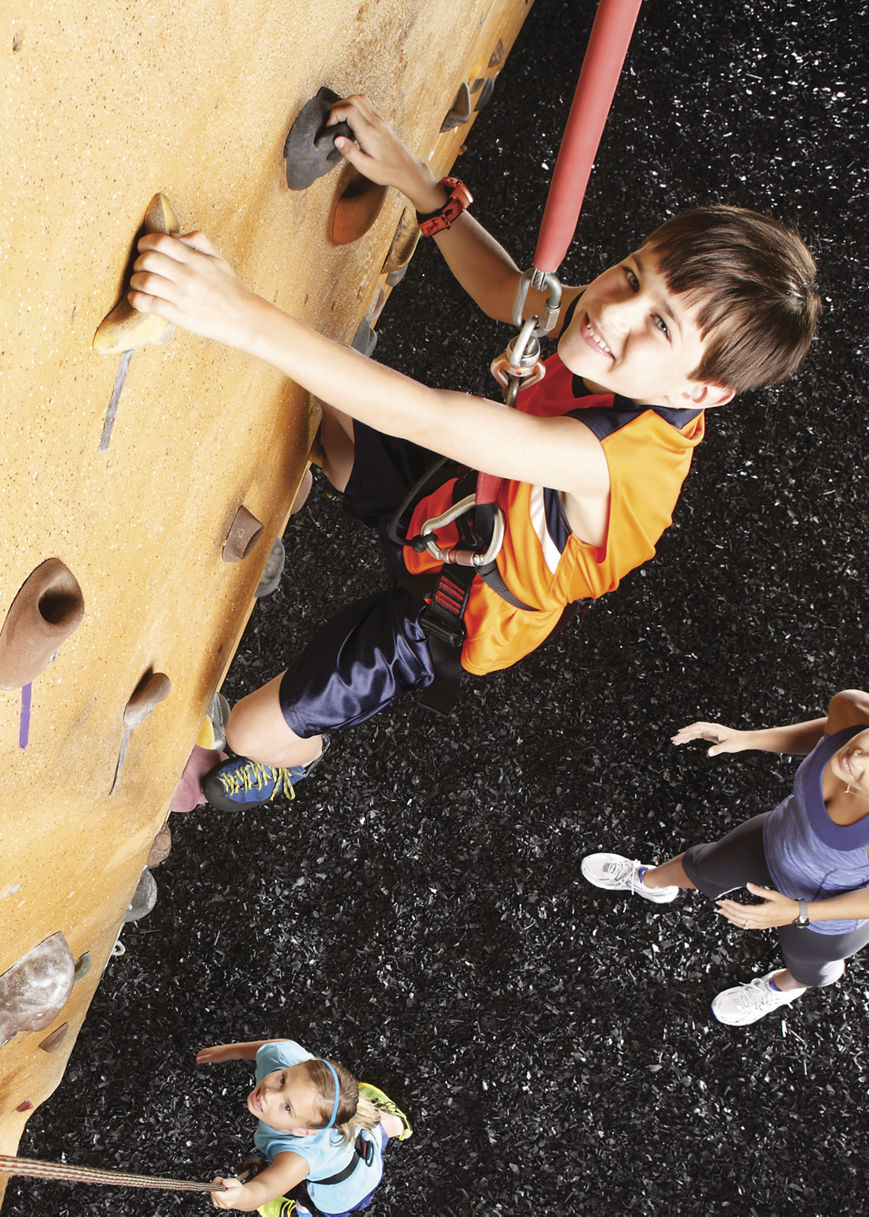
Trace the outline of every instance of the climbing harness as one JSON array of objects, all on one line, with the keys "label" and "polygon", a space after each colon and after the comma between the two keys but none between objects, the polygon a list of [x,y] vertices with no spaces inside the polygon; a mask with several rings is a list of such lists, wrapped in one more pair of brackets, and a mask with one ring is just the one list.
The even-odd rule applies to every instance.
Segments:
[{"label": "climbing harness", "polygon": [[[533,264],[521,277],[513,307],[513,321],[519,331],[489,368],[502,389],[506,406],[514,408],[519,391],[542,380],[546,367],[540,360],[540,339],[555,327],[560,313],[562,288],[556,272],[574,235],[585,190],[642,0],[600,0],[549,190]],[[464,616],[472,584],[478,576],[497,594],[522,611],[538,612],[512,594],[498,571],[496,562],[505,535],[505,520],[497,499],[504,479],[482,472],[465,471],[456,478],[451,507],[424,522],[415,537],[401,536],[400,520],[435,487],[443,485],[450,463],[443,457],[413,487],[389,523],[390,540],[419,552],[424,548],[442,564],[419,620],[427,635],[436,680],[418,695],[423,704],[448,714],[456,701],[461,673],[461,651],[466,635]],[[443,179],[454,191],[444,208],[451,223],[465,207],[466,188],[455,179]],[[538,315],[524,316],[528,294],[533,289],[546,297]],[[438,540],[438,529],[455,524],[459,543],[446,546]],[[432,234],[444,227],[437,214],[423,219]]]},{"label": "climbing harness", "polygon": [[22,1158],[10,1155],[0,1155],[0,1173],[11,1175],[85,1183],[178,1191],[217,1192],[225,1190],[222,1184],[206,1183],[132,1174],[116,1170],[109,1170]]},{"label": "climbing harness", "polygon": [[346,1166],[339,1171],[328,1177],[321,1179],[312,1179],[305,1181],[320,1186],[335,1185],[347,1179],[355,1170],[361,1161],[370,1166],[374,1159],[374,1144],[360,1132],[355,1139],[352,1157]]}]

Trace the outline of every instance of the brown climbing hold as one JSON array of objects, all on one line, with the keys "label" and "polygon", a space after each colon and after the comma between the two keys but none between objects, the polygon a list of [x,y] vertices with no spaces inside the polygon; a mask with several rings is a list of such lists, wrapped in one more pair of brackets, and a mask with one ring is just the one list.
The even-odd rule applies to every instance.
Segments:
[{"label": "brown climbing hold", "polygon": [[68,1022],[63,1022],[39,1043],[38,1047],[47,1053],[51,1053],[57,1050],[61,1045],[66,1037],[69,1030],[69,1026]]},{"label": "brown climbing hold", "polygon": [[66,1003],[74,982],[74,962],[64,935],[59,931],[44,940],[0,976],[0,1045],[18,1032],[40,1030],[50,1025]]},{"label": "brown climbing hold", "polygon": [[347,186],[336,204],[332,227],[332,239],[336,245],[345,245],[356,241],[368,231],[376,219],[382,207],[387,191],[386,187],[370,181],[353,168],[349,176]]},{"label": "brown climbing hold", "polygon": [[488,63],[488,68],[493,68],[498,66],[503,62],[506,53],[503,39],[499,38],[498,42],[495,47]]},{"label": "brown climbing hold", "polygon": [[0,689],[18,688],[28,684],[45,669],[63,641],[75,631],[83,618],[84,602],[80,584],[67,566],[58,558],[50,558],[41,563],[23,583],[11,605],[0,633]]},{"label": "brown climbing hold", "polygon": [[263,531],[263,524],[243,505],[238,509],[224,543],[222,553],[223,560],[228,563],[234,563],[239,562],[248,557],[256,545]]},{"label": "brown climbing hold", "polygon": [[[150,344],[159,345],[167,343],[174,333],[174,326],[162,318],[139,312],[128,302],[126,294],[130,283],[125,282],[121,299],[99,325],[93,339],[93,349],[102,354],[116,354]],[[155,194],[146,210],[143,226],[143,232],[173,234],[179,232],[179,222],[169,201],[163,194]]]},{"label": "brown climbing hold", "polygon": [[26,1099],[16,1106],[15,1111],[22,1113],[28,1111],[33,1110],[34,1106],[33,1101],[29,1099]]}]

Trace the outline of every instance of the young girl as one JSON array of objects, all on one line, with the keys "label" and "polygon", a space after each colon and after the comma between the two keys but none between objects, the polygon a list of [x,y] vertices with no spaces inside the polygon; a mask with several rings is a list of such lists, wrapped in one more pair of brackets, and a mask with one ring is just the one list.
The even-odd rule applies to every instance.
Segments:
[{"label": "young girl", "polygon": [[331,1060],[315,1057],[294,1041],[276,1040],[219,1045],[201,1050],[196,1057],[199,1064],[239,1059],[256,1061],[256,1086],[247,1099],[247,1109],[259,1120],[253,1143],[269,1165],[247,1183],[237,1178],[215,1178],[226,1190],[210,1193],[215,1208],[258,1212],[264,1217],[342,1217],[367,1207],[382,1176],[382,1154],[390,1137],[406,1140],[412,1133],[407,1118],[384,1093],[369,1084],[359,1084],[346,1068]]},{"label": "young girl", "polygon": [[[743,931],[776,927],[786,967],[719,993],[711,1005],[717,1020],[732,1025],[751,1024],[778,1007],[795,1001],[811,986],[833,984],[845,971],[844,961],[869,942],[869,693],[850,689],[833,696],[826,717],[779,728],[742,731],[701,721],[681,729],[672,739],[678,745],[700,738],[711,742],[710,756],[750,749],[808,755],[796,772],[793,792],[772,811],[754,817],[714,843],[697,845],[660,866],[646,866],[617,854],[593,854],[582,859],[581,870],[587,880],[600,888],[629,891],[659,904],[674,901],[680,890],[697,888],[717,901],[719,915]],[[748,905],[721,896],[744,885],[761,902]]]}]

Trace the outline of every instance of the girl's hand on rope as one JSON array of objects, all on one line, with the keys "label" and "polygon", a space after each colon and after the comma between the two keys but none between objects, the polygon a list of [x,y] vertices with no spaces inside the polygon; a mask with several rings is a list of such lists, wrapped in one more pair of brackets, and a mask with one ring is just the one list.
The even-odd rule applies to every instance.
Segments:
[{"label": "girl's hand on rope", "polygon": [[762,904],[746,905],[730,899],[720,899],[716,901],[718,914],[737,928],[745,930],[759,930],[779,927],[793,923],[799,912],[799,903],[773,889],[750,883],[744,885],[751,894],[761,898]]},{"label": "girl's hand on rope", "polygon": [[353,131],[356,142],[340,136],[335,139],[335,146],[356,169],[370,180],[382,185],[393,186],[402,191],[422,214],[443,207],[446,197],[443,188],[438,186],[430,170],[414,156],[390,128],[366,95],[354,95],[335,103],[326,126],[342,121],[346,121]]},{"label": "girl's hand on rope", "polygon": [[711,742],[713,746],[707,749],[707,756],[716,756],[720,754],[740,752],[751,747],[750,738],[753,733],[748,731],[741,731],[719,724],[703,722],[695,722],[682,728],[671,738],[671,742],[677,746],[697,740],[703,740]]},{"label": "girl's hand on rope", "polygon": [[223,1210],[238,1208],[238,1203],[246,1189],[242,1181],[234,1177],[215,1177],[211,1183],[223,1185],[223,1190],[209,1193],[213,1206]]},{"label": "girl's hand on rope", "polygon": [[197,1063],[221,1063],[229,1060],[236,1059],[235,1044],[222,1044],[204,1048],[197,1053],[196,1058]]},{"label": "girl's hand on rope", "polygon": [[128,293],[129,303],[140,312],[155,314],[195,334],[244,349],[249,335],[256,332],[256,324],[252,321],[259,298],[245,288],[225,259],[202,232],[195,232],[176,237],[162,234],[146,234],[141,238]]}]

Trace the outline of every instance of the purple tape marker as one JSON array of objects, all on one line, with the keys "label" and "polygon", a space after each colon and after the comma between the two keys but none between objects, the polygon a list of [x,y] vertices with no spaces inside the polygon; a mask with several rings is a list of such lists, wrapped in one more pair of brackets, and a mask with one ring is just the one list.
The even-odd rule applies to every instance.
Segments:
[{"label": "purple tape marker", "polygon": [[19,733],[19,748],[23,749],[27,747],[29,736],[32,695],[32,683],[28,683],[22,686],[21,695],[21,711]]}]

